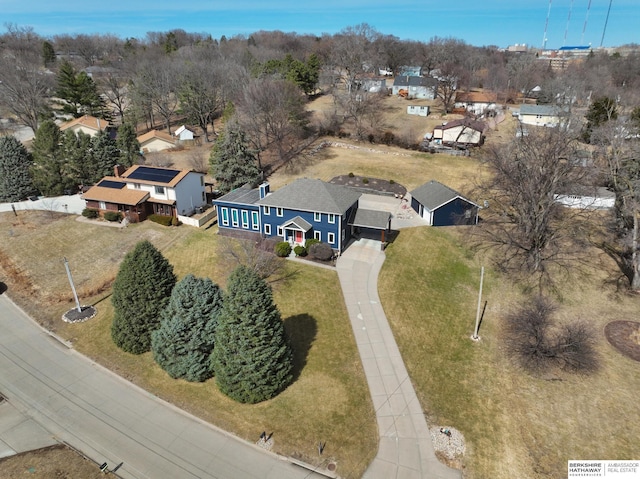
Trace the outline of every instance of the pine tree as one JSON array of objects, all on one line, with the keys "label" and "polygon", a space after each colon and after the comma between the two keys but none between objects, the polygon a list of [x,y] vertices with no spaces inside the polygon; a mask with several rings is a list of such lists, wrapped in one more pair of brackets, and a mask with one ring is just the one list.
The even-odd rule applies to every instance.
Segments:
[{"label": "pine tree", "polygon": [[57,77],[57,86],[56,95],[60,98],[64,100],[63,109],[64,112],[72,115],[76,118],[86,114],[90,114],[100,118],[109,119],[109,114],[106,108],[106,104],[103,98],[98,93],[97,86],[90,76],[89,77],[85,71],[77,72],[69,61],[64,61],[61,65]]},{"label": "pine tree", "polygon": [[217,182],[218,191],[226,193],[247,183],[254,184],[258,183],[261,177],[257,159],[249,147],[245,134],[235,121],[230,121],[219,136],[212,150],[210,158],[210,170]]},{"label": "pine tree", "polygon": [[135,128],[129,123],[123,123],[118,129],[116,140],[116,145],[119,151],[119,164],[125,167],[129,167],[137,163],[140,157],[140,152],[141,148],[137,138]]},{"label": "pine tree", "polygon": [[168,307],[162,313],[160,327],[151,333],[151,347],[155,361],[172,377],[194,382],[201,382],[213,376],[210,359],[215,343],[215,329],[223,302],[221,289],[208,278],[197,278],[190,274],[176,284],[172,292]]},{"label": "pine tree", "polygon": [[272,398],[288,386],[292,380],[293,356],[279,312],[273,300],[271,288],[253,270],[241,265],[229,276],[227,293],[216,331],[216,344],[212,356],[212,363],[217,383],[221,391],[233,399],[243,403],[255,403]]},{"label": "pine tree", "polygon": [[66,189],[73,189],[75,182],[68,174],[68,166],[61,145],[62,136],[59,127],[51,120],[47,120],[41,124],[36,132],[32,145],[32,152],[34,161],[32,172],[34,184],[41,193],[47,196],[58,196],[63,194]]},{"label": "pine tree", "polygon": [[116,345],[125,351],[135,354],[140,354],[150,350],[151,340],[151,332],[159,328],[161,312],[166,308],[176,280],[171,264],[164,257],[150,242],[145,240],[138,243],[133,250],[126,255],[120,266],[118,274],[113,285],[112,303],[114,307],[114,316],[111,328],[112,339]]},{"label": "pine tree", "polygon": [[34,187],[30,172],[32,160],[30,155],[20,141],[13,136],[0,137],[0,201],[10,202],[19,201],[34,193]]},{"label": "pine tree", "polygon": [[89,180],[92,183],[96,183],[105,176],[113,173],[114,167],[119,161],[119,151],[115,140],[111,138],[107,131],[102,131],[92,137],[91,144],[91,159],[90,168],[91,176]]},{"label": "pine tree", "polygon": [[71,130],[66,130],[62,136],[62,149],[66,164],[66,170],[69,177],[73,180],[75,185],[89,185],[93,184],[93,169],[91,153],[92,143],[92,137],[89,135],[80,131],[76,133]]}]

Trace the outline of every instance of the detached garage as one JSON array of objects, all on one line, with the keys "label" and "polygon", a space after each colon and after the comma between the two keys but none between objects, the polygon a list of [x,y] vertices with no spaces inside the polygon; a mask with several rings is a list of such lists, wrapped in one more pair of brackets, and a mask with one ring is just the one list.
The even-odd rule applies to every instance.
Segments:
[{"label": "detached garage", "polygon": [[432,180],[410,192],[411,196],[411,205],[421,218],[425,219],[429,225],[434,226],[473,225],[477,224],[479,206],[473,202],[465,198],[459,193],[452,189],[434,180]]}]

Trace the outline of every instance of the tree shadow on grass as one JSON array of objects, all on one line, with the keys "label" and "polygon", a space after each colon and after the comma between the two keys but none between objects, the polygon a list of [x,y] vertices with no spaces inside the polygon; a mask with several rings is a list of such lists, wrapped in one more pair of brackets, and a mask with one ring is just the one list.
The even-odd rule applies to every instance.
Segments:
[{"label": "tree shadow on grass", "polygon": [[317,335],[317,322],[311,315],[305,314],[290,316],[284,319],[284,324],[285,330],[290,340],[293,351],[294,362],[293,377],[294,381],[298,379],[307,362],[307,358],[311,347]]},{"label": "tree shadow on grass", "polygon": [[0,282],[0,295],[7,291],[8,287],[7,286],[4,282]]}]

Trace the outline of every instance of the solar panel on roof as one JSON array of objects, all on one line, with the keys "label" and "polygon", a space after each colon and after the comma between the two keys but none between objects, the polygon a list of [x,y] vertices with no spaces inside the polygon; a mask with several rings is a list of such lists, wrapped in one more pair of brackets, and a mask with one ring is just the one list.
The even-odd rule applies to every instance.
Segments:
[{"label": "solar panel on roof", "polygon": [[110,180],[101,180],[98,184],[97,186],[116,189],[120,189],[124,188],[126,184],[123,182],[116,181]]},{"label": "solar panel on roof", "polygon": [[141,166],[127,176],[127,179],[134,179],[164,183],[170,183],[180,172],[180,170],[164,169],[159,169],[145,166]]}]

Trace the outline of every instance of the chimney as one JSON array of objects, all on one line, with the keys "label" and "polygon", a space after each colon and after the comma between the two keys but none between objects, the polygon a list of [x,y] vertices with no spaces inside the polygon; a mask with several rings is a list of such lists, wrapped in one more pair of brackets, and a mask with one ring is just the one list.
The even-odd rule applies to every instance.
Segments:
[{"label": "chimney", "polygon": [[260,199],[264,198],[269,194],[270,190],[270,186],[268,182],[263,182],[259,187],[259,195]]},{"label": "chimney", "polygon": [[114,166],[114,175],[119,178],[126,170],[124,166],[118,164]]}]

